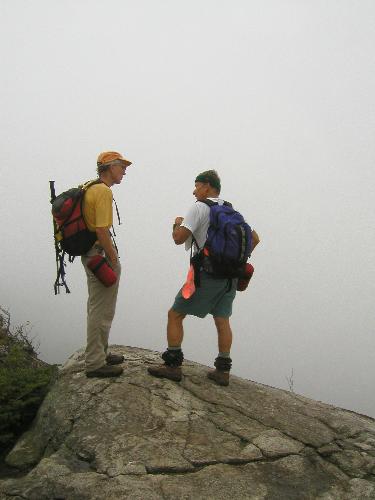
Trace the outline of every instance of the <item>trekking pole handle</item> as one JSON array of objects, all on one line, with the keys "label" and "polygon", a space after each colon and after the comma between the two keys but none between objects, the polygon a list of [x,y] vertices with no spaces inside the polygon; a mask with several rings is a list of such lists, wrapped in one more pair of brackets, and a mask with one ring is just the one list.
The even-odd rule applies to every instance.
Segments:
[{"label": "trekking pole handle", "polygon": [[55,181],[51,180],[49,181],[51,196],[51,202],[53,202],[55,200],[56,196],[55,191],[55,187],[54,185]]}]

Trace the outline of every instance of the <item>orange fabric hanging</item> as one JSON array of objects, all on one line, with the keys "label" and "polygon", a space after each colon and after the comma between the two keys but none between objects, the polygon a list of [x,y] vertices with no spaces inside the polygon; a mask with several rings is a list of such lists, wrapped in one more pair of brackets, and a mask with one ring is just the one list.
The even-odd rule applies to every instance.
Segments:
[{"label": "orange fabric hanging", "polygon": [[195,289],[194,276],[194,269],[193,265],[190,265],[186,280],[182,288],[182,295],[184,299],[188,299],[195,293],[196,287]]}]

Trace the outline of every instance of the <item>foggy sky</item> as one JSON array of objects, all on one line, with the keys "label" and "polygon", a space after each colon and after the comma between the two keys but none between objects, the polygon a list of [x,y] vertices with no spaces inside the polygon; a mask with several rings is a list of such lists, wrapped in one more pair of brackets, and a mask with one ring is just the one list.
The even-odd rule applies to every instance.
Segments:
[{"label": "foggy sky", "polygon": [[[2,182],[0,186],[2,227],[0,305],[9,309],[14,325],[29,321],[40,344],[41,357],[60,364],[85,343],[85,307],[87,295],[84,272],[78,260],[66,269],[72,294],[53,296],[55,265],[48,181],[54,178],[58,192],[95,177],[96,157],[102,150],[118,150],[134,161],[121,185],[113,189],[123,222],[116,230],[123,271],[116,315],[109,342],[163,351],[166,346],[165,329],[167,312],[187,273],[189,254],[171,240],[171,225],[177,215],[183,216],[193,201],[194,178],[200,171],[215,167],[222,179],[222,197],[234,203],[262,238],[251,260],[256,270],[249,289],[236,297],[233,318],[233,374],[287,390],[292,371],[295,392],[375,417],[374,382],[375,377],[374,320],[375,265],[374,197],[375,61],[375,5],[373,1],[211,0],[101,1],[87,0],[1,0],[0,9],[1,92],[2,130],[0,147]],[[187,318],[183,350],[185,357],[211,366],[217,354],[216,330],[210,316],[204,320]]]}]

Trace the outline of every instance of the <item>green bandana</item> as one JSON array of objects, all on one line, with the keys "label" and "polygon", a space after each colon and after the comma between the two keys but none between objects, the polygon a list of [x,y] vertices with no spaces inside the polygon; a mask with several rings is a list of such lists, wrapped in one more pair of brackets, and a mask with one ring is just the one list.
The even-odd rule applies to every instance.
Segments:
[{"label": "green bandana", "polygon": [[219,191],[221,190],[221,186],[220,181],[216,178],[208,174],[200,174],[196,177],[195,182],[209,183],[211,187],[212,187]]}]

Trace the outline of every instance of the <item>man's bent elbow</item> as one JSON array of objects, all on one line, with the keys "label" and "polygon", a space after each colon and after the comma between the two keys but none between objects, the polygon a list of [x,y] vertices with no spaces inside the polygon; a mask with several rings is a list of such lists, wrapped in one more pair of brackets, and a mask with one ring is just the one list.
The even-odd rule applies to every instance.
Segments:
[{"label": "man's bent elbow", "polygon": [[178,227],[173,231],[172,235],[174,242],[176,245],[180,245],[184,243],[188,239],[191,234],[191,233],[187,228],[183,227]]},{"label": "man's bent elbow", "polygon": [[178,237],[174,236],[173,237],[174,242],[176,245],[180,245],[184,243],[186,241],[181,239],[183,238],[180,238],[177,236]]},{"label": "man's bent elbow", "polygon": [[252,250],[259,244],[260,240],[259,236],[255,230],[252,230],[252,235],[251,250]]}]

